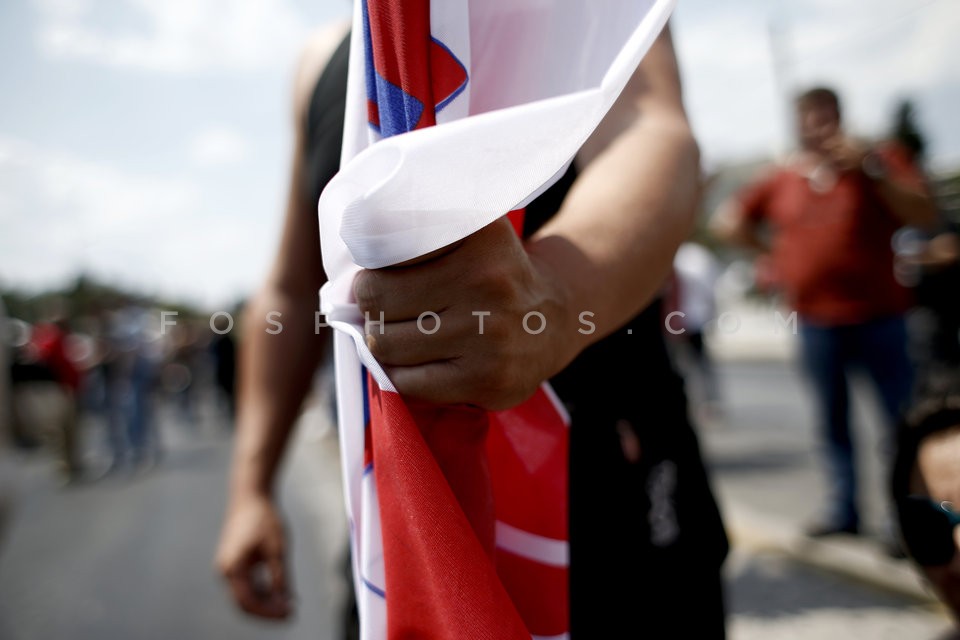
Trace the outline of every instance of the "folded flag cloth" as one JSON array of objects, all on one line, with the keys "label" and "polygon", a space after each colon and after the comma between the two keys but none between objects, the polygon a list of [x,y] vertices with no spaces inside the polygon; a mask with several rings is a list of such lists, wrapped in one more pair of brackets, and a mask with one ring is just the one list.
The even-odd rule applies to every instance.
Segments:
[{"label": "folded flag cloth", "polygon": [[513,640],[568,637],[567,461],[569,418],[547,384],[525,403],[501,412],[409,402],[402,398],[364,344],[364,322],[350,291],[359,269],[384,267],[413,259],[464,238],[509,212],[517,212],[556,180],[604,116],[667,21],[674,0],[356,0],[354,13],[341,170],[319,200],[322,249],[328,282],[321,291],[321,309],[335,332],[337,391],[346,504],[350,523],[355,585],[364,640],[412,638]]}]

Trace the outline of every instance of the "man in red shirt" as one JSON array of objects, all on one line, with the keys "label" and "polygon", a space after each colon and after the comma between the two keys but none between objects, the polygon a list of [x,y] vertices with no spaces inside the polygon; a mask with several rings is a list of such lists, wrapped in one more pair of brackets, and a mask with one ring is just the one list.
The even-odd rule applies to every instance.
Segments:
[{"label": "man in red shirt", "polygon": [[904,315],[910,304],[909,293],[895,280],[891,236],[902,225],[926,226],[934,222],[937,213],[920,174],[905,151],[890,144],[869,148],[843,134],[839,101],[835,92],[826,88],[814,88],[800,95],[796,102],[796,126],[801,149],[722,205],[713,227],[722,238],[768,254],[776,281],[797,313],[803,369],[811,382],[826,452],[831,496],[825,518],[808,531],[812,535],[859,531],[853,446],[850,434],[847,374],[853,365],[863,365],[876,385],[892,429],[908,399],[912,384],[911,366],[907,356]]},{"label": "man in red shirt", "polygon": [[38,323],[32,330],[31,345],[37,362],[48,369],[54,381],[59,385],[63,399],[54,437],[60,458],[59,464],[64,482],[75,482],[82,478],[82,468],[78,451],[78,396],[81,385],[81,374],[76,365],[69,357],[67,347],[69,328],[65,320],[60,318],[52,321]]}]

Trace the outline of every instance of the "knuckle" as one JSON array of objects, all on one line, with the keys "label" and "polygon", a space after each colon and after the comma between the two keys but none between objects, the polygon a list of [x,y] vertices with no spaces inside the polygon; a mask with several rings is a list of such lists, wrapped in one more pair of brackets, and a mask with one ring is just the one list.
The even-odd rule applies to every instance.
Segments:
[{"label": "knuckle", "polygon": [[405,397],[412,399],[416,401],[434,404],[444,404],[441,399],[437,398],[430,388],[426,387],[420,383],[407,380],[400,384],[396,385],[399,393]]},{"label": "knuckle", "polygon": [[213,562],[213,565],[216,571],[225,576],[231,569],[235,563],[231,550],[227,549],[221,549],[216,555]]},{"label": "knuckle", "polygon": [[384,336],[377,335],[374,333],[368,333],[365,337],[366,346],[374,357],[381,362],[385,361]]},{"label": "knuckle", "polygon": [[366,339],[367,346],[375,358],[382,364],[398,364],[395,361],[397,355],[396,338],[392,336],[387,332],[381,334],[377,331],[373,331],[367,334]]},{"label": "knuckle", "polygon": [[492,299],[503,302],[512,300],[516,294],[515,289],[516,281],[509,269],[505,266],[505,261],[497,260],[480,260],[474,276],[475,281],[474,285],[477,291]]},{"label": "knuckle", "polygon": [[242,572],[239,563],[234,561],[224,561],[220,563],[218,568],[221,575],[225,578],[230,579],[239,576]]},{"label": "knuckle", "polygon": [[357,304],[362,311],[374,311],[379,308],[382,297],[380,293],[379,279],[375,273],[369,270],[361,270],[355,277],[353,285],[353,291]]}]

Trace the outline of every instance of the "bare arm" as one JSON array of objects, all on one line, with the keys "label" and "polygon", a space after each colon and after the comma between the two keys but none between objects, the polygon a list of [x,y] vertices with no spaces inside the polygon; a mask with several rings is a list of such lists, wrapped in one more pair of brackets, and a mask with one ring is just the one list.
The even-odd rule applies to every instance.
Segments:
[{"label": "bare arm", "polygon": [[[276,260],[266,281],[250,302],[245,313],[243,343],[239,372],[239,395],[236,444],[231,487],[234,494],[249,492],[269,494],[286,442],[330,337],[326,330],[316,334],[314,314],[318,307],[318,290],[325,280],[318,242],[318,222],[314,207],[304,200],[300,177],[303,161],[303,140],[297,140],[292,167],[293,174],[287,206],[287,214]],[[277,334],[277,326],[267,320],[283,323]]]},{"label": "bare arm", "polygon": [[[325,280],[320,251],[316,204],[307,201],[302,180],[305,149],[304,133],[308,103],[316,80],[343,33],[343,28],[326,32],[312,42],[302,58],[296,82],[294,100],[295,144],[284,226],[275,262],[267,279],[246,309],[239,372],[239,396],[236,438],[231,473],[229,502],[217,555],[217,568],[226,577],[237,604],[248,613],[269,618],[284,618],[290,613],[287,571],[285,566],[286,538],[273,499],[273,485],[287,442],[315,373],[330,340],[328,330],[316,331],[315,313],[318,308],[318,290]],[[264,565],[270,578],[268,585],[258,582],[258,567]]]},{"label": "bare arm", "polygon": [[[284,226],[274,264],[264,284],[249,304],[244,323],[245,329],[239,374],[238,432],[231,487],[234,494],[250,492],[268,495],[288,437],[330,338],[329,330],[316,331],[315,314],[319,307],[318,291],[326,279],[321,258],[316,203],[307,201],[302,181],[305,149],[305,126],[309,103],[316,81],[346,30],[346,25],[337,25],[319,34],[308,46],[301,59],[294,87],[294,115],[295,143]],[[282,322],[283,330],[276,334],[276,327],[269,319]]]}]

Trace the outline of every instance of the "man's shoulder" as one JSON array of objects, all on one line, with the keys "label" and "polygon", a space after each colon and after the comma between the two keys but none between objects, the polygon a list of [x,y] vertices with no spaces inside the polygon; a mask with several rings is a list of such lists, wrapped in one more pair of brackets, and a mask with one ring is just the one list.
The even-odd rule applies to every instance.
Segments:
[{"label": "man's shoulder", "polygon": [[293,98],[298,122],[302,122],[315,87],[317,82],[337,48],[349,32],[351,26],[349,20],[342,20],[324,26],[315,31],[308,39],[302,49],[297,66],[294,84],[294,94]]}]

